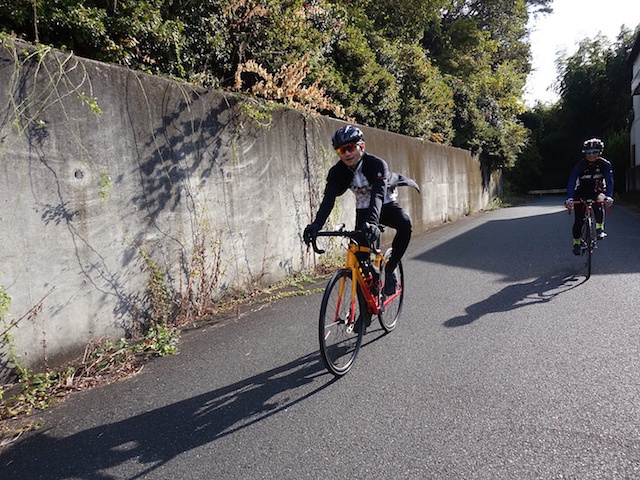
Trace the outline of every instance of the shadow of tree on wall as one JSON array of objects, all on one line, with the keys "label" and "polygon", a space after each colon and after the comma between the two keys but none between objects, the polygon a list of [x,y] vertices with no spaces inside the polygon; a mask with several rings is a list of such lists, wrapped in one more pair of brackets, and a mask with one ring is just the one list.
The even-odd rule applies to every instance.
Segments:
[{"label": "shadow of tree on wall", "polygon": [[[243,101],[234,95],[187,86],[174,82],[162,81],[162,85],[156,85],[154,90],[163,90],[154,98],[161,103],[160,125],[148,132],[138,131],[137,124],[146,122],[149,126],[158,123],[155,118],[142,118],[139,106],[132,97],[146,97],[148,93],[139,91],[142,82],[133,80],[132,73],[127,80],[127,112],[130,124],[135,133],[139,166],[141,191],[132,201],[148,214],[148,221],[153,223],[164,213],[174,211],[186,203],[191,212],[195,207],[193,184],[203,186],[211,179],[224,183],[230,173],[224,170],[228,165],[239,162],[245,146],[255,143],[265,127],[256,123],[243,112]],[[284,109],[277,109],[269,112],[271,123],[276,123]]]},{"label": "shadow of tree on wall", "polygon": [[[109,253],[91,239],[91,232],[87,227],[92,210],[87,211],[87,202],[100,202],[97,182],[72,187],[67,177],[62,178],[66,163],[72,160],[86,165],[93,173],[94,181],[98,177],[100,157],[102,152],[97,151],[95,145],[84,143],[81,126],[92,125],[91,119],[95,118],[85,100],[86,92],[93,92],[92,75],[96,65],[88,64],[73,55],[52,52],[37,64],[37,71],[32,72],[34,81],[31,91],[38,92],[37,101],[31,103],[38,112],[31,114],[27,108],[23,112],[28,119],[47,115],[42,124],[45,130],[55,129],[53,144],[45,144],[42,140],[44,136],[39,134],[39,128],[29,129],[25,132],[30,148],[30,178],[40,174],[31,171],[38,167],[31,160],[35,160],[48,171],[55,187],[58,204],[40,204],[42,220],[45,226],[52,224],[66,226],[73,244],[76,262],[82,275],[95,291],[102,294],[101,302],[107,306],[114,297],[113,310],[118,327],[124,329],[127,337],[139,330],[138,322],[145,293],[137,290],[132,291],[123,279],[126,275],[114,265]],[[70,299],[62,299],[51,311],[53,315],[62,314]],[[70,150],[62,150],[55,144],[65,142],[69,145]],[[39,194],[33,186],[33,197],[38,203]],[[115,225],[115,221],[103,218],[103,222]],[[27,72],[34,67],[35,62],[29,62]],[[84,178],[81,173],[71,181]],[[28,86],[24,83],[23,89],[28,92]],[[56,151],[60,157],[51,156]]]},{"label": "shadow of tree on wall", "polygon": [[[224,134],[233,126],[234,120],[228,113],[228,106],[219,98],[200,90],[192,90],[173,82],[164,82],[162,95],[161,118],[140,118],[140,112],[131,96],[140,96],[139,86],[142,82],[134,82],[131,73],[127,80],[127,112],[130,123],[135,133],[135,143],[138,147],[138,156],[141,191],[131,199],[147,216],[149,222],[153,224],[163,212],[175,211],[184,201],[191,212],[195,208],[190,179],[197,178],[199,182],[206,182],[229,157],[226,151],[231,149]],[[139,122],[150,126],[157,124],[159,119],[161,124],[145,133],[136,127]]]},{"label": "shadow of tree on wall", "polygon": [[[273,158],[260,158],[261,148],[265,148],[265,137],[273,124],[285,124],[289,109],[265,105],[245,98],[151,78],[144,84],[131,74],[127,80],[127,109],[128,121],[134,132],[140,186],[132,200],[140,212],[144,212],[144,228],[139,231],[135,241],[155,257],[164,256],[169,275],[177,260],[191,257],[191,243],[200,228],[213,227],[223,230],[224,224],[209,225],[210,218],[203,219],[202,210],[217,211],[211,216],[228,222],[225,238],[233,237],[233,246],[226,246],[242,266],[239,270],[253,281],[259,281],[265,261],[255,265],[245,261],[249,256],[245,254],[256,249],[256,240],[249,235],[251,225],[239,225],[236,207],[249,217],[255,207],[256,223],[261,220],[258,213],[268,197],[284,185],[288,179],[280,179],[280,185],[268,185],[259,181]],[[148,116],[152,104],[162,113],[156,118]],[[306,143],[306,138],[298,138],[293,135],[287,141]],[[155,230],[159,235],[148,241],[148,232]],[[140,105],[140,98],[148,98],[149,107]],[[255,195],[260,203],[256,205],[254,198],[246,198],[243,194]],[[188,276],[187,267],[182,260],[182,273]],[[142,124],[150,125],[151,132],[140,128]],[[306,145],[300,145],[298,152],[306,152]],[[219,285],[220,292],[225,292],[227,285]],[[252,183],[256,185],[252,192],[246,187]],[[259,248],[267,248],[266,243]]]},{"label": "shadow of tree on wall", "polygon": [[[87,285],[102,294],[102,304],[113,309],[118,327],[123,327],[130,335],[145,307],[147,293],[144,289],[146,281],[139,273],[146,268],[139,249],[149,247],[149,255],[159,248],[169,265],[182,261],[175,251],[187,258],[197,229],[200,188],[213,180],[221,185],[220,204],[228,202],[225,183],[233,165],[238,159],[236,148],[250,147],[259,137],[261,128],[248,118],[238,97],[198,88],[120,68],[115,70],[55,51],[49,51],[44,57],[34,56],[18,65],[3,55],[1,68],[11,69],[7,107],[1,111],[1,135],[18,123],[20,141],[26,145],[27,173],[33,197],[43,225],[67,228],[75,253],[75,260]],[[98,95],[115,101],[102,105],[116,122],[114,127],[103,130],[119,137],[106,140],[105,144],[124,142],[115,151],[138,162],[138,165],[117,165],[126,171],[113,179],[113,194],[131,196],[127,211],[109,211],[115,204],[102,207],[98,194],[98,177],[108,169],[97,163],[112,164],[122,161],[117,158],[110,159],[82,136],[83,129],[103,127],[93,123],[85,95],[92,96],[97,87]],[[104,242],[99,242],[89,224],[98,214],[104,231],[121,229],[122,250],[116,253],[120,265],[114,265],[114,251]],[[86,165],[93,174],[82,183],[66,175],[69,160]],[[59,312],[72,300],[57,297],[54,313]],[[130,171],[139,176],[135,180],[126,174]],[[101,140],[99,133],[89,138]],[[124,116],[118,124],[118,111]],[[46,192],[40,186],[48,181]],[[69,277],[58,276],[60,282]]]},{"label": "shadow of tree on wall", "polygon": [[[26,173],[34,201],[44,226],[64,226],[68,231],[74,247],[77,264],[82,275],[95,290],[103,294],[103,300],[107,305],[109,297],[115,297],[114,313],[120,326],[130,335],[140,314],[146,292],[131,288],[124,279],[128,274],[114,266],[110,253],[94,241],[86,223],[91,220],[84,201],[97,202],[97,185],[92,183],[72,187],[63,172],[69,160],[82,162],[96,174],[99,170],[93,158],[100,158],[101,152],[95,151],[95,145],[84,144],[79,124],[90,122],[91,114],[83,98],[85,91],[92,92],[92,70],[96,67],[70,55],[52,51],[43,56],[33,56],[19,63],[3,58],[3,68],[11,70],[6,88],[8,99],[2,113],[0,129],[5,139],[10,133],[12,145],[19,145],[26,158]],[[205,150],[211,147],[206,143],[216,138],[215,127],[198,139],[199,131],[186,133],[179,131],[169,137],[167,126],[172,126],[191,105],[185,102],[174,111],[170,99],[163,105],[165,115],[163,119],[146,118],[145,126],[159,122],[164,126],[153,133],[147,126],[147,137],[136,139],[144,145],[157,145],[160,136],[160,158],[166,157],[169,150],[173,155],[161,166],[163,175],[156,176],[149,195],[134,200],[141,201],[154,217],[163,209],[173,208],[183,200],[180,189],[171,187],[171,183],[184,187],[186,178],[200,166],[196,163],[190,168],[182,168],[199,148]],[[125,246],[124,265],[133,268],[140,259],[135,253],[135,245]],[[158,162],[152,156],[141,165],[141,177],[153,178],[152,166]],[[61,312],[70,300],[66,298],[59,298],[49,312],[53,315]],[[196,118],[187,118],[182,125],[197,125],[200,120]],[[136,72],[121,70],[129,78],[135,77]],[[43,192],[41,184],[46,181],[52,187]],[[103,222],[112,222],[117,229],[117,220],[104,218]],[[212,118],[223,110],[220,105],[220,112],[209,112]],[[174,84],[167,80],[161,80],[168,86]],[[200,173],[208,174],[208,169],[202,169]],[[194,140],[204,145],[193,145]],[[73,117],[73,113],[79,113],[79,118]],[[211,120],[207,128],[215,124]]]},{"label": "shadow of tree on wall", "polygon": [[490,193],[491,187],[491,174],[492,174],[490,166],[490,162],[481,158],[480,157],[479,168],[481,175],[483,190]]}]

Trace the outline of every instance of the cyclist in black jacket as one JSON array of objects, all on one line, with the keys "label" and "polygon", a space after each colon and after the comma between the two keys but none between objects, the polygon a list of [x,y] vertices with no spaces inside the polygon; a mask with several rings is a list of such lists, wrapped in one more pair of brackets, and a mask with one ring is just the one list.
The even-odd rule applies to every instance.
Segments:
[{"label": "cyclist in black jacket", "polygon": [[348,125],[336,131],[332,137],[332,144],[341,159],[329,170],[323,198],[315,220],[304,229],[304,241],[309,244],[327,220],[335,203],[336,198],[351,189],[356,197],[356,229],[362,229],[371,245],[380,237],[379,223],[394,228],[396,233],[392,243],[393,250],[385,271],[385,295],[393,295],[397,287],[397,279],[393,273],[409,245],[412,232],[412,226],[410,216],[396,201],[398,193],[396,186],[411,186],[419,190],[418,185],[412,180],[402,175],[389,172],[387,164],[383,159],[365,152],[364,133],[356,126]]},{"label": "cyclist in black jacket", "polygon": [[[584,141],[582,152],[586,155],[573,168],[568,181],[566,207],[570,209],[574,207],[574,197],[596,200],[603,197],[605,205],[609,208],[613,203],[613,170],[610,162],[601,156],[604,149],[604,143],[598,137]],[[575,216],[572,230],[573,238],[573,251],[574,255],[580,255],[580,241],[582,222],[585,206],[578,203],[575,207]],[[604,230],[604,214],[602,202],[594,205],[594,211],[596,222],[596,233],[599,240],[604,239],[607,235]]]}]

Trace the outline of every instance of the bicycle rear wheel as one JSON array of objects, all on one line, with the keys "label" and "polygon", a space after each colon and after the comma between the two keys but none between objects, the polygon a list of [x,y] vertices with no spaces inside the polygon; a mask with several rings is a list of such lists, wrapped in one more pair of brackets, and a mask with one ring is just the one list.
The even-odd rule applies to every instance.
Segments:
[{"label": "bicycle rear wheel", "polygon": [[[379,315],[380,324],[384,331],[388,333],[395,329],[402,310],[404,291],[404,277],[402,264],[400,261],[394,271],[398,282],[398,287],[395,294],[391,296],[382,295],[381,300],[384,306],[382,311]],[[385,267],[391,255],[392,249],[388,249],[384,256],[384,265],[381,265],[381,276],[384,281],[385,275]],[[384,291],[384,285],[381,290]]]},{"label": "bicycle rear wheel", "polygon": [[352,367],[362,342],[365,319],[367,312],[365,302],[358,285],[356,298],[352,299],[352,289],[353,283],[351,270],[343,269],[336,272],[330,280],[325,290],[321,305],[319,321],[319,333],[320,353],[327,369],[336,376],[343,376]]}]

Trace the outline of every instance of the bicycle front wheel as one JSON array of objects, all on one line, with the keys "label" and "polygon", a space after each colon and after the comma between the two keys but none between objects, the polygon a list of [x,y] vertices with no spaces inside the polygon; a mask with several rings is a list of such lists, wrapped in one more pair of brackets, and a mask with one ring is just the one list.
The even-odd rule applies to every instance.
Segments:
[{"label": "bicycle front wheel", "polygon": [[592,256],[594,247],[595,239],[593,228],[593,222],[591,218],[589,218],[583,223],[582,234],[583,248],[585,252],[587,259],[587,273],[586,278],[589,279],[592,271]]},{"label": "bicycle front wheel", "polygon": [[319,339],[321,355],[327,369],[336,376],[342,376],[352,367],[362,342],[365,319],[367,312],[364,299],[357,285],[355,298],[353,298],[353,283],[351,269],[342,269],[335,273],[326,287],[322,301],[319,322]]},{"label": "bicycle front wheel", "polygon": [[[381,298],[383,305],[382,311],[379,315],[380,324],[384,331],[388,333],[395,329],[402,310],[405,283],[402,264],[400,261],[394,271],[398,283],[398,287],[395,294],[390,296],[382,295]],[[389,261],[392,249],[388,249],[384,256],[384,266]],[[384,280],[385,274],[385,269],[381,264],[381,275]]]}]

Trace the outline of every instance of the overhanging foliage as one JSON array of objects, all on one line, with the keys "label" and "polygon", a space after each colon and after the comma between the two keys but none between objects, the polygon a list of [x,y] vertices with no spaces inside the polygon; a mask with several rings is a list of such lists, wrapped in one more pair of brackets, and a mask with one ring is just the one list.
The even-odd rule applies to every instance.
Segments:
[{"label": "overhanging foliage", "polygon": [[[339,3],[323,0],[0,0],[0,28],[24,39],[74,51],[79,55],[210,87],[231,89],[239,84],[243,91],[257,93],[271,90],[255,86],[305,62],[304,75],[296,85],[302,89],[314,88],[315,95],[306,95],[310,110],[351,119],[371,126],[469,149],[482,155],[496,168],[513,163],[525,144],[527,133],[517,118],[523,109],[522,92],[530,68],[527,23],[530,13],[549,11],[550,0],[349,0]],[[284,92],[277,100],[300,99],[294,92]]]}]

